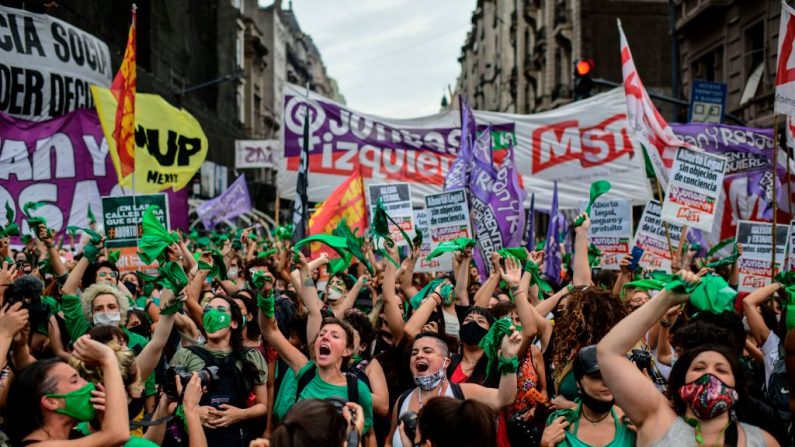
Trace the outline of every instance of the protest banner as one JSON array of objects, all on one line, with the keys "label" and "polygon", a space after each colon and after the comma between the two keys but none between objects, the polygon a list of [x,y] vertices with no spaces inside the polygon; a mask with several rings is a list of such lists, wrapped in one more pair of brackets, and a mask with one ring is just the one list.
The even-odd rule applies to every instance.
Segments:
[{"label": "protest banner", "polygon": [[[642,257],[638,264],[645,270],[671,272],[672,257],[661,218],[661,204],[657,201],[652,200],[647,203],[638,225],[633,244],[644,250]],[[681,236],[682,227],[675,224],[667,224],[671,242],[674,250],[678,249]]]},{"label": "protest banner", "polygon": [[244,175],[241,175],[233,184],[216,198],[203,203],[196,208],[197,215],[207,229],[212,229],[220,223],[234,218],[251,210],[252,208],[250,196]]},{"label": "protest banner", "polygon": [[437,272],[448,272],[452,271],[452,253],[445,253],[430,260],[424,259],[428,256],[438,243],[433,243],[430,236],[430,211],[424,210],[413,210],[414,217],[415,229],[422,232],[423,237],[423,241],[419,251],[419,257],[416,263],[414,271],[418,273]]},{"label": "protest banner", "polygon": [[465,190],[461,189],[425,196],[426,209],[429,214],[429,238],[431,242],[431,250],[435,248],[439,243],[461,237],[474,238],[470,222],[470,212]]},{"label": "protest banner", "polygon": [[106,238],[105,245],[109,248],[115,248],[129,246],[136,246],[138,240],[142,235],[141,221],[144,212],[151,204],[160,207],[154,214],[163,226],[170,231],[170,225],[168,213],[169,209],[168,199],[165,194],[153,194],[151,195],[124,196],[110,196],[102,197],[102,214]]},{"label": "protest banner", "polygon": [[[592,206],[590,217],[591,223],[589,231],[589,237],[592,243],[602,252],[600,268],[610,270],[618,270],[620,261],[631,251],[630,242],[632,238],[632,208],[630,202],[625,199],[598,199]],[[588,202],[583,200],[580,205],[580,210],[584,211]]]},{"label": "protest banner", "polygon": [[274,139],[267,140],[235,140],[235,168],[239,169],[258,168],[275,168],[274,155],[278,149],[279,141]]},{"label": "protest banner", "polygon": [[42,121],[52,119],[77,109],[93,109],[94,103],[89,86],[93,84],[105,87],[110,86],[113,73],[108,46],[95,36],[63,21],[45,14],[37,14],[0,5],[0,28],[4,29],[0,51],[0,111],[13,117],[33,121]]},{"label": "protest banner", "polygon": [[[715,245],[721,240],[735,236],[737,223],[742,220],[761,221],[770,221],[772,217],[772,172],[773,130],[738,126],[707,124],[672,124],[675,133],[682,139],[711,153],[724,156],[727,161],[721,196],[711,231],[703,231],[704,238],[709,245]],[[788,210],[786,183],[778,189],[779,210]],[[786,180],[784,157],[779,157],[779,180]],[[722,254],[728,254],[729,247]]]},{"label": "protest banner", "polygon": [[788,248],[787,255],[788,253],[787,270],[795,271],[795,221],[791,221],[789,226],[788,243]]},{"label": "protest banner", "polygon": [[778,37],[778,47],[776,69],[774,107],[774,114],[792,115],[795,114],[795,68],[792,68],[790,64],[795,43],[795,9],[783,1],[780,17],[780,23]]},{"label": "protest banner", "polygon": [[[768,285],[771,281],[772,224],[763,222],[739,221],[737,228],[736,242],[742,246],[742,253],[738,260],[739,292],[751,292],[758,288]],[[787,238],[789,230],[789,226],[778,225],[776,229],[776,271],[778,272],[782,266],[785,259]]]},{"label": "protest banner", "polygon": [[[206,157],[208,149],[208,140],[198,121],[187,110],[175,108],[158,95],[137,93],[135,97],[135,146],[135,172],[119,182],[129,189],[135,176],[135,192],[140,193],[154,193],[170,189],[177,191],[185,187],[200,168]],[[112,137],[115,123],[116,100],[108,89],[95,86],[91,86],[97,110],[111,155],[114,159],[114,165],[118,166],[118,154],[114,149],[116,144]]]},{"label": "protest banner", "polygon": [[[0,160],[0,207],[7,202],[16,210],[16,220],[23,234],[30,232],[21,210],[24,203],[41,201],[46,203],[32,214],[46,218],[48,226],[62,234],[67,226],[87,227],[89,206],[98,217],[102,211],[102,196],[130,195],[128,191],[118,185],[116,174],[108,153],[108,147],[95,112],[80,109],[58,118],[39,123],[13,118],[0,112],[0,153],[4,154]],[[175,193],[169,190],[170,218],[171,225],[176,228],[187,228],[188,209],[186,189]]]},{"label": "protest banner", "polygon": [[726,158],[721,156],[682,147],[677,151],[673,166],[671,170],[661,216],[664,221],[671,223],[675,223],[706,231],[711,231],[720,197],[726,162]]},{"label": "protest banner", "polygon": [[396,227],[392,222],[389,222],[390,237],[399,246],[406,246],[410,242],[405,240],[400,232],[401,229],[408,234],[414,233],[414,225],[412,208],[410,187],[408,183],[390,183],[388,184],[374,184],[368,185],[368,205],[370,220],[372,222],[372,218],[377,201],[379,198],[383,201],[384,208],[387,213],[401,228]]},{"label": "protest banner", "polygon": [[[284,89],[283,156],[279,157],[278,185],[280,197],[294,198],[299,158],[303,137],[303,112],[307,103],[311,118],[309,145],[309,201],[321,201],[359,167],[367,183],[406,182],[411,183],[414,206],[420,207],[424,196],[440,192],[459,146],[461,133],[459,112],[454,110],[414,119],[390,119],[362,113],[311,92],[307,99],[304,87],[287,84]],[[525,190],[536,194],[537,208],[550,207],[553,180],[560,180],[560,207],[575,208],[593,180],[609,178],[613,184],[615,197],[629,198],[636,205],[645,204],[651,197],[647,180],[635,174],[643,169],[643,160],[629,135],[626,119],[626,105],[622,89],[616,89],[549,111],[531,115],[519,115],[491,112],[474,112],[479,124],[499,133],[499,143],[513,139],[516,169]]]}]

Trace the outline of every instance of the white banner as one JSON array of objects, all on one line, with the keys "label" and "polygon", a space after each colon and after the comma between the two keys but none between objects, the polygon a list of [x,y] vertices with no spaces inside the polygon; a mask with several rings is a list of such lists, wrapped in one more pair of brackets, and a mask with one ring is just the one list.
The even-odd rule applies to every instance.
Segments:
[{"label": "white banner", "polygon": [[795,9],[788,5],[783,0],[782,3],[778,41],[778,53],[776,72],[775,86],[774,109],[775,114],[791,115],[795,114],[795,65],[793,62],[793,46],[795,43]]},{"label": "white banner", "polygon": [[279,141],[274,139],[268,140],[235,140],[235,169],[262,168],[275,168],[274,155],[278,150]]},{"label": "white banner", "polygon": [[410,185],[406,183],[394,183],[390,184],[378,184],[368,185],[367,194],[369,214],[369,221],[372,222],[376,203],[379,198],[381,198],[386,212],[400,227],[395,226],[392,222],[388,222],[389,226],[390,236],[398,246],[407,246],[409,241],[405,241],[399,229],[401,229],[410,235],[414,232],[414,225],[410,189]]},{"label": "white banner", "polygon": [[[284,89],[283,157],[279,157],[279,192],[281,197],[293,199],[295,192],[299,156],[303,141],[303,117],[308,107],[310,118],[309,200],[322,201],[356,169],[361,168],[366,183],[407,182],[411,184],[413,205],[420,208],[424,195],[439,193],[459,146],[460,122],[458,110],[413,119],[391,119],[360,113],[311,92],[307,102],[304,87],[288,85]],[[609,179],[613,185],[612,195],[630,200],[635,205],[645,204],[651,197],[648,182],[643,175],[643,159],[639,146],[634,145],[627,129],[625,96],[620,88],[546,112],[532,115],[519,115],[489,112],[475,112],[480,129],[490,125],[497,149],[507,141],[514,140],[516,168],[524,189],[535,194],[537,210],[551,206],[553,180],[559,180],[560,208],[576,208],[594,179]],[[499,151],[495,151],[495,160],[499,161]]]},{"label": "white banner", "polygon": [[[598,199],[592,206],[590,218],[591,224],[589,231],[589,237],[591,241],[602,253],[599,268],[613,270],[619,270],[619,263],[625,255],[629,254],[633,231],[632,208],[628,200],[624,199]],[[580,209],[584,211],[587,206],[587,201],[580,203]]]},{"label": "white banner", "polygon": [[678,149],[670,175],[665,198],[661,214],[662,219],[668,222],[687,226],[709,232],[712,228],[720,198],[725,169],[727,162],[725,157],[700,151],[696,151],[682,147]]},{"label": "white banner", "polygon": [[57,117],[79,108],[93,109],[94,105],[89,86],[94,84],[109,88],[113,74],[108,47],[102,40],[68,23],[44,14],[37,14],[17,9],[0,6],[0,111],[12,116],[33,121],[42,121]]},{"label": "white banner", "polygon": [[[758,288],[766,286],[771,283],[772,223],[740,221],[737,228],[736,242],[742,246],[742,253],[738,261],[739,281],[739,292],[751,292]],[[785,259],[787,240],[789,229],[787,225],[777,225],[776,232],[776,270],[779,271]]]},{"label": "white banner", "polygon": [[[644,250],[639,264],[643,269],[653,271],[661,270],[670,273],[672,264],[671,251],[679,249],[682,226],[668,223],[668,235],[660,217],[661,207],[660,202],[652,200],[647,203],[635,234],[634,245]],[[670,236],[670,241],[672,248],[667,244]]]}]

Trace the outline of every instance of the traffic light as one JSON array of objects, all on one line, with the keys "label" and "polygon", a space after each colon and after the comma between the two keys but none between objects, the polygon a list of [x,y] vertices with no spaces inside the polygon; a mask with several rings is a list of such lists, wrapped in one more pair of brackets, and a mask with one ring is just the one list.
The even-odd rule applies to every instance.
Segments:
[{"label": "traffic light", "polygon": [[594,66],[593,60],[588,59],[580,59],[575,62],[574,71],[574,99],[577,100],[590,97],[593,86],[592,74]]}]

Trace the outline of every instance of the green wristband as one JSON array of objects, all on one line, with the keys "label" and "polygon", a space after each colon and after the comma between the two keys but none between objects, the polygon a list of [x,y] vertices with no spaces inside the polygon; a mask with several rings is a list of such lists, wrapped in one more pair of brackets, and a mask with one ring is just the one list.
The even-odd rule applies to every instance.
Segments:
[{"label": "green wristband", "polygon": [[518,371],[519,363],[518,357],[515,356],[507,359],[500,355],[498,363],[498,369],[501,375],[515,374]]},{"label": "green wristband", "polygon": [[262,311],[267,318],[273,318],[275,313],[275,300],[272,291],[271,293],[267,298],[261,294],[257,294],[257,304],[258,308]]},{"label": "green wristband", "polygon": [[91,264],[95,264],[97,260],[97,257],[99,253],[99,248],[92,244],[87,244],[84,248],[83,253],[85,258],[88,259]]}]

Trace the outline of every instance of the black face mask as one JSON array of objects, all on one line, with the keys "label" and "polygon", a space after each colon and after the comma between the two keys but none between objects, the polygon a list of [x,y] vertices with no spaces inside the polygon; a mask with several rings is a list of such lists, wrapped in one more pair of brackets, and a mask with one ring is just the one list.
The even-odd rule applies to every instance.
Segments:
[{"label": "black face mask", "polygon": [[146,327],[142,324],[138,324],[138,325],[130,327],[127,328],[128,331],[148,338],[150,334],[149,333]]},{"label": "black face mask", "polygon": [[135,296],[133,297],[137,297],[138,293],[138,288],[136,284],[130,281],[123,281],[124,286]]},{"label": "black face mask", "polygon": [[461,326],[459,334],[461,340],[464,344],[472,346],[477,346],[486,334],[487,334],[488,330],[482,327],[475,321],[470,321]]},{"label": "black face mask", "polygon": [[593,411],[598,414],[603,414],[607,412],[612,408],[614,404],[614,400],[607,401],[607,402],[599,400],[587,394],[581,387],[579,391],[579,396],[583,405],[587,407]]},{"label": "black face mask", "polygon": [[145,401],[145,397],[140,397],[138,398],[133,398],[128,404],[128,415],[131,420],[140,414],[144,407]]}]

